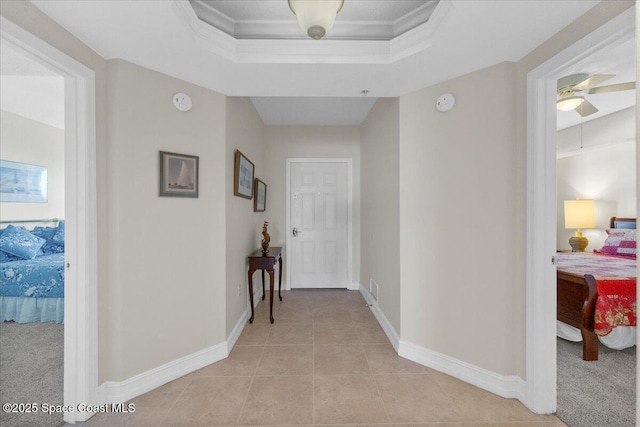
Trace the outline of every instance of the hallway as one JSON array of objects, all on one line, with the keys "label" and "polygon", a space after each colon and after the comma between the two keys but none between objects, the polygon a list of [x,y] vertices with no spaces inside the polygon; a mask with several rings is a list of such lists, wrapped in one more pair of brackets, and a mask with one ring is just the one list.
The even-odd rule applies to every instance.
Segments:
[{"label": "hallway", "polygon": [[96,414],[85,426],[180,426],[289,425],[414,424],[455,427],[466,426],[564,426],[555,416],[542,416],[531,413],[518,400],[502,398],[453,378],[409,361],[398,356],[359,292],[340,290],[300,290],[283,292],[283,302],[274,299],[274,325],[269,324],[268,297],[257,306],[253,325],[248,323],[229,357],[134,399],[135,412],[127,414]]}]

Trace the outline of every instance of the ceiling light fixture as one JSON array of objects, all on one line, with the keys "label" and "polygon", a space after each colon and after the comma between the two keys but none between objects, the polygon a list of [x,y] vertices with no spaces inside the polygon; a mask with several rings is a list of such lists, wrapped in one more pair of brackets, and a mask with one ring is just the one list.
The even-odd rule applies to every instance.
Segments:
[{"label": "ceiling light fixture", "polygon": [[582,104],[585,100],[583,96],[570,96],[557,101],[557,109],[563,111],[570,111],[575,109]]},{"label": "ceiling light fixture", "polygon": [[289,7],[296,16],[298,23],[302,30],[312,38],[318,40],[325,36],[333,27],[337,14],[341,9],[345,0],[288,0]]}]

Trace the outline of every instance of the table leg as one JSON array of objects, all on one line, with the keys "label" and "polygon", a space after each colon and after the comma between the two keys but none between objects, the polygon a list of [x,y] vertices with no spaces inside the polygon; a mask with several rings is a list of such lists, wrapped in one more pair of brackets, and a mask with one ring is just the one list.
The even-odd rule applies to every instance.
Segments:
[{"label": "table leg", "polygon": [[252,323],[254,318],[254,313],[253,292],[253,285],[252,280],[253,274],[256,270],[249,270],[248,273],[248,280],[249,292],[251,311],[251,316],[248,323]]},{"label": "table leg", "polygon": [[262,287],[263,291],[262,300],[266,299],[265,298],[265,270],[263,269],[261,270],[262,276]]},{"label": "table leg", "polygon": [[281,291],[282,273],[282,257],[280,257],[278,261],[279,263],[279,300],[282,301]]},{"label": "table leg", "polygon": [[273,313],[273,304],[274,284],[274,271],[275,270],[272,269],[268,270],[268,271],[270,278],[270,321],[273,325],[274,322]]}]

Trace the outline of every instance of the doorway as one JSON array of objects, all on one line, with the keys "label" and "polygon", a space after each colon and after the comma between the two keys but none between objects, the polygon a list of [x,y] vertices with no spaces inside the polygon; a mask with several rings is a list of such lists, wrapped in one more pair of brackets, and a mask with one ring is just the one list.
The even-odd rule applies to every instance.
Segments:
[{"label": "doorway", "polygon": [[352,195],[352,168],[351,159],[287,159],[287,207],[287,247],[289,251],[287,273],[289,288],[348,288],[351,281],[351,270],[352,224],[351,217]]},{"label": "doorway", "polygon": [[[65,288],[64,309],[65,313],[64,336],[64,404],[77,408],[80,403],[93,404],[98,403],[97,335],[97,213],[96,190],[96,137],[95,114],[95,76],[93,71],[47,43],[3,17],[0,17],[0,37],[3,43],[64,78],[64,101],[65,121],[64,125],[65,167]],[[64,413],[64,421],[71,423],[88,419],[94,413],[88,412],[69,411]]]},{"label": "doorway", "polygon": [[556,411],[557,401],[556,368],[556,272],[552,260],[556,250],[557,197],[556,192],[556,112],[554,107],[556,100],[556,82],[558,78],[570,74],[572,69],[582,66],[589,57],[602,50],[613,48],[635,37],[635,8],[626,11],[527,74],[527,244],[526,303],[527,307],[526,322],[526,373],[527,383],[526,400],[528,408],[538,413],[552,413]]}]

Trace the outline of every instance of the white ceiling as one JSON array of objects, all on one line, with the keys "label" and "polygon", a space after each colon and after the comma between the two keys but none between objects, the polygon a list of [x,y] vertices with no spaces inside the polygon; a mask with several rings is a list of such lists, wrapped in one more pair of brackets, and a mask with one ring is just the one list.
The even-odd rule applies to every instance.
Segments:
[{"label": "white ceiling", "polygon": [[[587,59],[585,63],[580,63],[567,71],[567,75],[579,73],[596,74],[614,74],[615,77],[596,86],[602,86],[633,81],[636,81],[636,53],[635,38],[620,44],[616,48],[598,52]],[[596,113],[583,118],[575,111],[558,111],[557,118],[557,129],[561,130],[591,120],[634,106],[636,102],[636,90],[629,90],[619,92],[585,95],[586,99],[594,105],[599,111]]]},{"label": "white ceiling", "polygon": [[[299,111],[312,115],[307,121],[330,125],[339,120],[357,120],[376,98],[398,96],[472,72],[503,61],[517,61],[596,4],[598,0],[540,0],[498,1],[446,0],[439,3],[428,22],[390,40],[324,40],[236,39],[198,19],[189,1],[58,1],[34,0],[34,4],[106,59],[120,58],[231,96],[250,96],[265,122],[284,124],[301,121]],[[249,22],[258,16],[260,8],[279,8],[258,21],[289,19],[288,26],[296,26],[295,17],[288,9],[286,0],[214,1],[224,13],[239,22]],[[403,15],[412,2],[372,0],[368,1],[345,0],[346,5],[338,16],[336,26],[349,26],[350,13],[355,13],[356,4],[375,6],[377,13],[387,13],[394,17]],[[603,110],[605,95],[594,95],[593,103]],[[577,70],[592,73],[611,72],[601,65],[593,70]],[[370,92],[364,100],[359,93],[364,89]],[[355,8],[350,12],[347,6],[352,2]]]},{"label": "white ceiling", "polygon": [[376,99],[367,97],[355,98],[302,97],[251,97],[252,101],[265,125],[303,125],[320,126],[324,125],[341,126],[357,126],[362,123],[375,103]]}]

